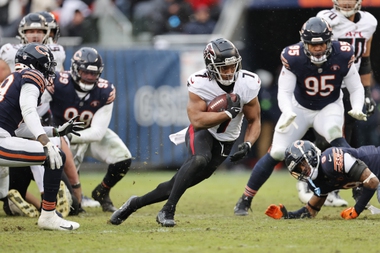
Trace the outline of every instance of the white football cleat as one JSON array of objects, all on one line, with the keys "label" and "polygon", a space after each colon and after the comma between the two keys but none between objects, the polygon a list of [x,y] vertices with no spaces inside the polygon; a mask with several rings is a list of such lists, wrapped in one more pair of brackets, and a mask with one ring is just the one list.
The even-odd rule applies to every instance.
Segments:
[{"label": "white football cleat", "polygon": [[42,229],[49,230],[50,230],[71,231],[79,228],[80,227],[79,223],[71,221],[66,220],[62,218],[57,215],[55,210],[51,211],[49,211],[41,210],[41,214],[38,220],[38,227]]},{"label": "white football cleat", "polygon": [[99,207],[101,206],[99,202],[93,199],[86,196],[83,196],[82,194],[82,198],[81,205],[83,207]]},{"label": "white football cleat", "polygon": [[298,181],[296,185],[296,187],[298,191],[298,196],[300,201],[304,204],[306,204],[314,194],[309,188],[307,183],[303,181]]},{"label": "white football cleat", "polygon": [[[339,190],[337,190],[329,193],[325,201],[324,206],[341,207],[348,206],[348,202],[343,199],[339,196]],[[307,183],[303,181],[298,181],[297,184],[298,196],[301,202],[305,204],[307,203],[314,194],[309,188]]]},{"label": "white football cleat", "polygon": [[348,202],[343,199],[339,196],[339,190],[335,190],[335,191],[330,192],[327,197],[325,201],[324,206],[341,207],[343,207],[348,206]]}]

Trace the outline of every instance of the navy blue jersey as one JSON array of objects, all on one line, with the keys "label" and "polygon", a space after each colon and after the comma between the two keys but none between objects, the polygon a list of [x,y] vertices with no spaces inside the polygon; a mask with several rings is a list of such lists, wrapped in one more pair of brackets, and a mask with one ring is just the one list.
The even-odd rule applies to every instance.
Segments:
[{"label": "navy blue jersey", "polygon": [[1,83],[0,88],[0,127],[6,130],[14,137],[14,132],[22,121],[23,119],[19,102],[21,87],[26,83],[33,84],[39,88],[40,94],[38,100],[40,101],[36,101],[36,107],[40,102],[41,95],[44,91],[45,87],[45,80],[43,76],[39,71],[30,69],[25,69],[18,72],[14,72],[10,75]]},{"label": "navy blue jersey", "polygon": [[326,149],[322,154],[320,166],[318,172],[318,177],[313,181],[315,185],[321,189],[321,194],[326,194],[332,190],[343,189],[347,188],[353,185],[354,182],[358,182],[358,180],[350,177],[345,171],[344,166],[344,154],[347,153],[351,154],[354,158],[358,159],[364,162],[371,171],[378,177],[380,176],[380,147],[370,146],[363,146],[357,149],[353,148],[339,148],[335,147]]},{"label": "navy blue jersey", "polygon": [[332,50],[331,54],[321,66],[314,65],[304,52],[304,44],[301,42],[284,48],[281,54],[281,59],[284,67],[296,75],[297,79],[296,86],[294,92],[295,97],[298,103],[304,107],[313,110],[320,110],[329,104],[335,101],[339,98],[343,79],[347,74],[355,59],[353,47],[345,42],[332,41]]},{"label": "navy blue jersey", "polygon": [[53,86],[47,86],[48,91],[52,97],[52,101],[50,101],[50,106],[53,116],[54,125],[62,125],[73,117],[79,115],[78,121],[81,121],[85,123],[84,127],[89,127],[94,114],[102,107],[113,102],[116,96],[116,91],[114,85],[103,79],[99,78],[99,81],[95,88],[88,92],[84,98],[79,98],[74,87],[74,81],[68,71],[65,72],[57,73]]}]

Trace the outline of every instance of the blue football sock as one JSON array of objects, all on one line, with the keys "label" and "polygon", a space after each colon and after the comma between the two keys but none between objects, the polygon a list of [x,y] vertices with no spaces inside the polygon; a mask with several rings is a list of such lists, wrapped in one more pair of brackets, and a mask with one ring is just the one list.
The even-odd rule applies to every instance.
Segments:
[{"label": "blue football sock", "polygon": [[257,162],[252,171],[247,186],[253,190],[258,191],[261,186],[265,183],[270,176],[274,169],[274,168],[279,162],[271,157],[269,153],[265,155]]}]

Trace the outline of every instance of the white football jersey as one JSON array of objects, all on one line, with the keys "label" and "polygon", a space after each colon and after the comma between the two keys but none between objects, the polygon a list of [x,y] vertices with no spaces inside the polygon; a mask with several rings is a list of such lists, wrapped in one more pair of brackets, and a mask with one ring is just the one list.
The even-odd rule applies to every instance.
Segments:
[{"label": "white football jersey", "polygon": [[[11,72],[15,72],[15,58],[17,51],[25,44],[13,44],[7,43],[0,48],[0,58],[4,60],[7,63],[10,68]],[[53,54],[54,58],[57,63],[56,71],[63,71],[63,64],[65,60],[66,56],[64,48],[60,45],[56,44],[46,44],[46,46],[50,49]]]},{"label": "white football jersey", "polygon": [[[188,91],[197,95],[207,103],[207,106],[215,97],[227,93],[221,89],[215,80],[210,80],[207,74],[207,70],[204,69],[191,75],[188,79]],[[253,99],[257,97],[261,86],[261,81],[257,74],[244,70],[240,70],[232,93],[239,94],[241,101],[241,105],[242,107]],[[208,130],[218,141],[234,141],[239,137],[241,129],[242,121],[244,115],[241,111],[236,117],[231,120],[223,132],[218,131],[219,125],[209,128]]]},{"label": "white football jersey", "polygon": [[366,44],[368,40],[372,37],[376,29],[377,25],[377,20],[373,15],[368,12],[363,11],[359,11],[360,16],[360,20],[355,23],[351,21],[338,11],[334,9],[329,10],[323,10],[318,13],[317,16],[325,19],[332,26],[333,32],[333,39],[347,42],[354,46],[356,60],[355,61],[356,68],[359,70],[361,59],[362,54],[366,51]]}]

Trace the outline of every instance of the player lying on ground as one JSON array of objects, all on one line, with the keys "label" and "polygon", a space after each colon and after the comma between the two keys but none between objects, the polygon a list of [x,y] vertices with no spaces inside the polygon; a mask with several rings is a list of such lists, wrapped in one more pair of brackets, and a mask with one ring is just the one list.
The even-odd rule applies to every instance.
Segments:
[{"label": "player lying on ground", "polygon": [[302,180],[307,182],[309,186],[314,192],[314,194],[306,205],[297,211],[288,212],[283,204],[271,205],[267,208],[265,214],[275,219],[285,218],[286,219],[294,219],[315,217],[323,205],[329,192],[339,189],[348,189],[359,186],[363,186],[363,192],[354,207],[349,207],[341,212],[341,217],[347,220],[357,218],[365,208],[367,204],[374,194],[379,184],[380,166],[380,147],[370,146],[363,146],[359,148],[332,147],[327,149],[321,154],[320,150],[312,143],[308,141],[297,140],[288,147],[285,152],[285,164],[292,176],[298,180]]}]

